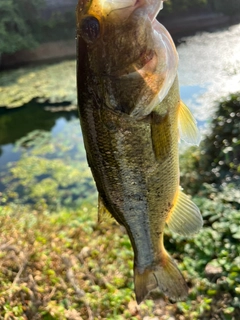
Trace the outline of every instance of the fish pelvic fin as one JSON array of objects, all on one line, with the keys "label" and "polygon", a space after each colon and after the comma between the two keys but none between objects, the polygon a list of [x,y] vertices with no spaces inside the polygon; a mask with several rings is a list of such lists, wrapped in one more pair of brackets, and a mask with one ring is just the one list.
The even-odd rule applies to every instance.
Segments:
[{"label": "fish pelvic fin", "polygon": [[167,218],[166,222],[170,230],[181,235],[188,236],[196,233],[200,230],[203,225],[203,220],[200,212],[197,206],[191,201],[187,195],[182,192],[180,187],[175,197],[174,205]]},{"label": "fish pelvic fin", "polygon": [[164,258],[157,266],[147,269],[142,273],[140,273],[136,266],[134,272],[135,292],[137,303],[140,304],[148,295],[152,290],[158,289],[168,297],[172,301],[179,301],[183,300],[187,297],[188,293],[188,288],[184,278],[182,274],[178,268],[174,260],[165,252]]},{"label": "fish pelvic fin", "polygon": [[111,214],[106,207],[103,200],[99,194],[98,196],[98,222],[99,224],[103,222],[104,221],[111,223],[111,222],[115,221]]},{"label": "fish pelvic fin", "polygon": [[200,132],[197,126],[197,123],[188,107],[181,101],[180,103],[179,110],[179,128],[180,138],[184,140],[186,142],[193,145],[199,145],[201,138]]}]

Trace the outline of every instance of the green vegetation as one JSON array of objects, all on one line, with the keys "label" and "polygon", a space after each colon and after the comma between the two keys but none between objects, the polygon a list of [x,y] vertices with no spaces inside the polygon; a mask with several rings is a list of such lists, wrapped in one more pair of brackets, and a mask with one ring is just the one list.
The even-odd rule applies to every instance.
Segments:
[{"label": "green vegetation", "polygon": [[229,15],[235,15],[240,13],[240,4],[239,0],[227,0],[229,1],[223,0],[213,0],[214,9],[218,11],[222,12]]},{"label": "green vegetation", "polygon": [[1,98],[0,103],[0,107],[14,108],[23,106],[34,99],[40,103],[57,103],[68,102],[75,106],[77,105],[76,88],[76,75],[75,77],[76,64],[75,60],[73,61],[67,61],[50,65],[44,65],[33,67],[23,68],[1,73],[0,84],[0,92]]},{"label": "green vegetation", "polygon": [[76,36],[76,23],[75,10],[75,6],[74,6],[65,12],[61,12],[56,9],[54,11],[48,19],[41,20],[40,27],[36,33],[36,38],[39,43],[43,43],[47,42],[63,40],[74,40]]},{"label": "green vegetation", "polygon": [[176,15],[183,12],[186,12],[192,9],[201,9],[207,7],[207,5],[209,2],[209,0],[169,0],[164,3],[164,11],[160,14],[176,14]]},{"label": "green vegetation", "polygon": [[56,9],[48,18],[44,17],[44,9],[46,9],[46,0],[23,0],[19,1],[11,0],[0,0],[0,54],[13,53],[23,49],[31,49],[44,42],[68,39],[74,39],[75,35],[75,9],[74,7],[70,10],[72,11],[60,12]]},{"label": "green vegetation", "polygon": [[8,186],[1,195],[0,218],[0,281],[1,285],[0,304],[0,318],[6,319],[57,320],[108,319],[140,319],[157,316],[161,319],[196,320],[213,319],[240,320],[240,230],[239,164],[234,159],[239,159],[240,131],[238,118],[240,114],[240,94],[235,94],[220,103],[212,123],[212,131],[202,143],[200,149],[190,148],[181,157],[181,183],[187,193],[192,193],[193,199],[203,213],[204,227],[199,234],[189,239],[172,234],[166,229],[165,242],[167,249],[177,261],[187,280],[190,290],[188,300],[174,304],[167,303],[161,295],[156,293],[156,305],[150,299],[137,307],[133,292],[133,252],[127,235],[113,220],[97,223],[97,199],[90,172],[86,164],[85,155],[78,120],[74,121],[60,133],[53,137],[43,131],[34,131],[16,144],[16,150],[22,150],[22,157],[18,162],[10,164],[7,173],[1,173],[0,179]]},{"label": "green vegetation", "polygon": [[56,136],[52,137],[50,133],[42,130],[37,130],[33,131],[15,143],[15,152],[21,151],[22,155],[20,159],[17,163],[9,163],[7,171],[3,170],[0,174],[0,179],[7,187],[0,199],[0,205],[6,203],[13,202],[19,205],[34,203],[35,208],[42,207],[46,207],[50,210],[54,211],[63,206],[65,207],[78,208],[85,199],[92,200],[96,199],[96,191],[90,171],[86,161],[85,152],[78,118],[67,126]]},{"label": "green vegetation", "polygon": [[167,0],[164,4],[164,9],[161,13],[162,16],[176,15],[176,16],[182,13],[190,13],[194,12],[196,13],[200,10],[211,10],[215,12],[221,12],[227,15],[235,15],[240,13],[240,4],[239,0],[184,0]]},{"label": "green vegetation", "polygon": [[[240,139],[239,141],[240,129],[239,125],[240,117],[240,93],[231,95],[226,99],[221,101],[218,106],[217,110],[211,124],[211,131],[206,137],[199,148],[192,147],[187,152],[188,157],[183,157],[182,183],[189,193],[195,194],[201,192],[204,188],[204,183],[207,183],[216,189],[226,193],[229,187],[232,186],[239,190],[240,182]],[[229,196],[230,198],[231,191],[229,191]],[[234,193],[232,193],[232,197],[234,198]]]},{"label": "green vegetation", "polygon": [[[226,183],[233,183],[240,186],[240,181],[239,177],[240,171],[240,142],[239,137],[240,107],[240,97],[238,93],[230,96],[227,100],[221,102],[212,122],[212,133],[207,136],[202,147],[202,152],[206,154],[202,158],[200,163],[202,179],[206,176],[206,172],[208,172],[207,182],[225,187]],[[209,173],[209,168],[211,169]]]},{"label": "green vegetation", "polygon": [[[40,18],[40,10],[43,5],[43,0],[23,0],[19,1],[11,0],[0,0],[0,54],[5,53],[12,53],[22,49],[31,48],[38,44],[35,34],[38,27],[38,22]],[[29,19],[29,17],[34,17],[34,20]]]}]

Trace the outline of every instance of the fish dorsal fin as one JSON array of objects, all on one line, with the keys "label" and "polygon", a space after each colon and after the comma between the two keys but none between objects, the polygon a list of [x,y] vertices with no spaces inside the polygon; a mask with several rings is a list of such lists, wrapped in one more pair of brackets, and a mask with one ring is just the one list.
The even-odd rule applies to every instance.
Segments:
[{"label": "fish dorsal fin", "polygon": [[188,236],[196,233],[202,228],[203,222],[201,214],[197,206],[189,199],[187,195],[182,192],[179,187],[179,190],[176,196],[174,205],[166,221],[171,231],[172,231],[181,235]]},{"label": "fish dorsal fin", "polygon": [[199,145],[201,138],[199,130],[197,127],[197,125],[196,121],[187,106],[181,101],[180,103],[179,112],[179,126],[180,138],[184,140],[186,142],[190,144],[197,145]]},{"label": "fish dorsal fin", "polygon": [[113,219],[113,218],[111,214],[107,209],[100,195],[98,195],[98,223],[102,223],[104,221],[111,221],[112,223]]}]

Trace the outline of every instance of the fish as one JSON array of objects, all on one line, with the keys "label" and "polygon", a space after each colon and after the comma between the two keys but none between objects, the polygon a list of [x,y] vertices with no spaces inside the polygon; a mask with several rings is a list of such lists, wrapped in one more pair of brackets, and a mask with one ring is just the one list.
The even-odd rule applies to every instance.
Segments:
[{"label": "fish", "polygon": [[178,66],[178,55],[173,41],[166,28],[155,19],[163,5],[163,1],[155,0],[79,0],[76,11],[77,21],[77,85],[79,114],[87,160],[96,184],[99,195],[98,215],[100,220],[109,215],[125,228],[134,250],[134,287],[136,299],[138,304],[148,297],[152,291],[159,290],[172,301],[179,301],[187,298],[188,290],[186,282],[175,261],[164,248],[164,231],[167,225],[170,230],[184,236],[193,235],[201,229],[203,222],[199,209],[183,191],[179,184],[179,140],[183,139],[188,143],[199,145],[200,135],[193,115],[180,98],[177,70]]}]

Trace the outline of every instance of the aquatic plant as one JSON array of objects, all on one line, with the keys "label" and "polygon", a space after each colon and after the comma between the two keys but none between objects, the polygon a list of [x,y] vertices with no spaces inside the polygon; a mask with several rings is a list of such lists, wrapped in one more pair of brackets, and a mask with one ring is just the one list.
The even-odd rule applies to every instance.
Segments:
[{"label": "aquatic plant", "polygon": [[0,103],[0,107],[13,108],[20,107],[33,100],[34,98],[38,102],[46,102],[51,103],[64,102],[68,102],[75,106],[77,105],[76,88],[76,76],[75,72],[76,68],[76,62],[73,60],[58,63],[18,69],[1,73],[0,84],[0,92],[1,98]]},{"label": "aquatic plant", "polygon": [[36,207],[45,205],[53,210],[62,206],[78,207],[82,201],[90,196],[96,200],[96,192],[91,173],[86,161],[85,152],[78,119],[72,121],[70,126],[66,125],[60,133],[53,137],[49,132],[38,130],[33,131],[25,137],[18,140],[15,147],[15,151],[21,151],[22,155],[20,159],[17,163],[10,163],[7,170],[0,172],[1,181],[5,186],[0,199],[0,204],[7,203],[11,201],[20,204],[33,203]]}]

